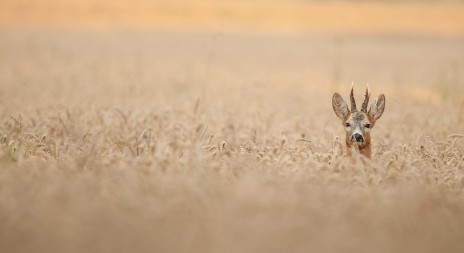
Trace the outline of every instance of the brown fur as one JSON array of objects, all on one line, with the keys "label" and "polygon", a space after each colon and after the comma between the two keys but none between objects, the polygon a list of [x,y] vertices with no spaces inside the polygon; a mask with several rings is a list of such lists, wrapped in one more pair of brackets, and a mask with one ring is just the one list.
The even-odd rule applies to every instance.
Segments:
[{"label": "brown fur", "polygon": [[[358,150],[363,155],[370,159],[372,157],[370,132],[378,119],[382,116],[385,105],[385,97],[382,93],[372,104],[368,113],[367,109],[370,95],[367,89],[365,99],[363,103],[361,111],[357,111],[352,88],[351,90],[350,97],[351,107],[351,111],[349,110],[347,105],[343,99],[338,93],[334,93],[332,100],[332,104],[335,114],[341,119],[346,132],[346,137],[347,155],[351,157],[353,149]],[[354,141],[353,142],[355,133],[362,136],[362,142]]]}]

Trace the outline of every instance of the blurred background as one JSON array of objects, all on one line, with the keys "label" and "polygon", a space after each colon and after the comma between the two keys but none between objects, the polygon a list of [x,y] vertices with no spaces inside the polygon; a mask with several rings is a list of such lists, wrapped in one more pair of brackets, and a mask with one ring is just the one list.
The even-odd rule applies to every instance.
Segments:
[{"label": "blurred background", "polygon": [[205,97],[220,97],[226,100],[234,94],[241,99],[247,94],[252,99],[263,98],[272,101],[273,96],[285,95],[288,99],[282,101],[327,98],[334,90],[347,94],[352,82],[364,89],[366,83],[370,83],[373,93],[388,93],[387,97],[412,99],[426,103],[456,102],[463,90],[464,52],[464,1],[398,1],[390,0],[380,1],[240,0],[189,0],[158,1],[138,0],[93,1],[89,0],[2,0],[0,4],[0,82],[3,87],[0,98],[10,106],[23,107],[25,98],[34,104],[79,103],[86,101],[111,105],[116,102],[158,101]]},{"label": "blurred background", "polygon": [[462,10],[463,1],[453,0],[404,1],[386,0],[354,0],[338,1],[292,0],[288,1],[280,0],[175,0],[170,1],[150,0],[121,0],[111,1],[71,0],[67,1],[51,0],[4,0],[1,4],[1,25],[6,26],[42,26],[66,28],[82,28],[105,29],[124,28],[184,30],[199,29],[218,29],[255,32],[255,31],[312,33],[316,32],[335,33],[415,34],[422,35],[460,36],[464,32]]}]

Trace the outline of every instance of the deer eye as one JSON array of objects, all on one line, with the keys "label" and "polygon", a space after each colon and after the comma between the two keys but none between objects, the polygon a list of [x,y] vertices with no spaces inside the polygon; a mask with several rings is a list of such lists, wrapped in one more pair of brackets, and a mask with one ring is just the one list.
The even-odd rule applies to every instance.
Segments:
[{"label": "deer eye", "polygon": [[349,123],[345,123],[346,128],[347,127],[350,127],[352,125]]},{"label": "deer eye", "polygon": [[371,127],[371,125],[370,124],[366,124],[365,127],[366,128],[370,129]]}]

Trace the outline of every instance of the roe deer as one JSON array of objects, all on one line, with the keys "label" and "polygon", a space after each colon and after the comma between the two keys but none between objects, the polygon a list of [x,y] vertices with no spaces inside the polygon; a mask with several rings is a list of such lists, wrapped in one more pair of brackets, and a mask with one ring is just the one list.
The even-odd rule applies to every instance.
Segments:
[{"label": "roe deer", "polygon": [[385,106],[385,97],[383,93],[375,100],[368,111],[367,110],[370,95],[369,88],[367,88],[364,101],[362,105],[361,112],[357,110],[352,86],[350,96],[351,106],[351,110],[349,110],[347,105],[339,93],[334,93],[332,100],[332,104],[334,112],[342,121],[346,134],[347,155],[351,157],[353,146],[362,154],[371,160],[371,141],[370,132],[376,122],[383,114]]}]

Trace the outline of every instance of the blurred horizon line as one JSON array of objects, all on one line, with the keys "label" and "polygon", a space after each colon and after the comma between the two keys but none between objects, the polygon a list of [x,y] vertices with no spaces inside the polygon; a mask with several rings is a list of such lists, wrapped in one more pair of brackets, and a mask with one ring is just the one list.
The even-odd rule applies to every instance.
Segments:
[{"label": "blurred horizon line", "polygon": [[249,2],[213,1],[175,1],[171,2],[153,1],[135,1],[121,0],[112,2],[104,1],[94,2],[89,0],[73,1],[58,1],[4,0],[0,5],[0,28],[26,27],[80,29],[170,29],[174,30],[205,29],[216,29],[236,31],[294,32],[349,33],[386,34],[407,34],[460,37],[464,36],[464,4],[457,2],[388,2],[380,1],[368,2],[362,1],[351,2],[288,1],[290,2],[272,1],[265,3],[258,1]]}]

